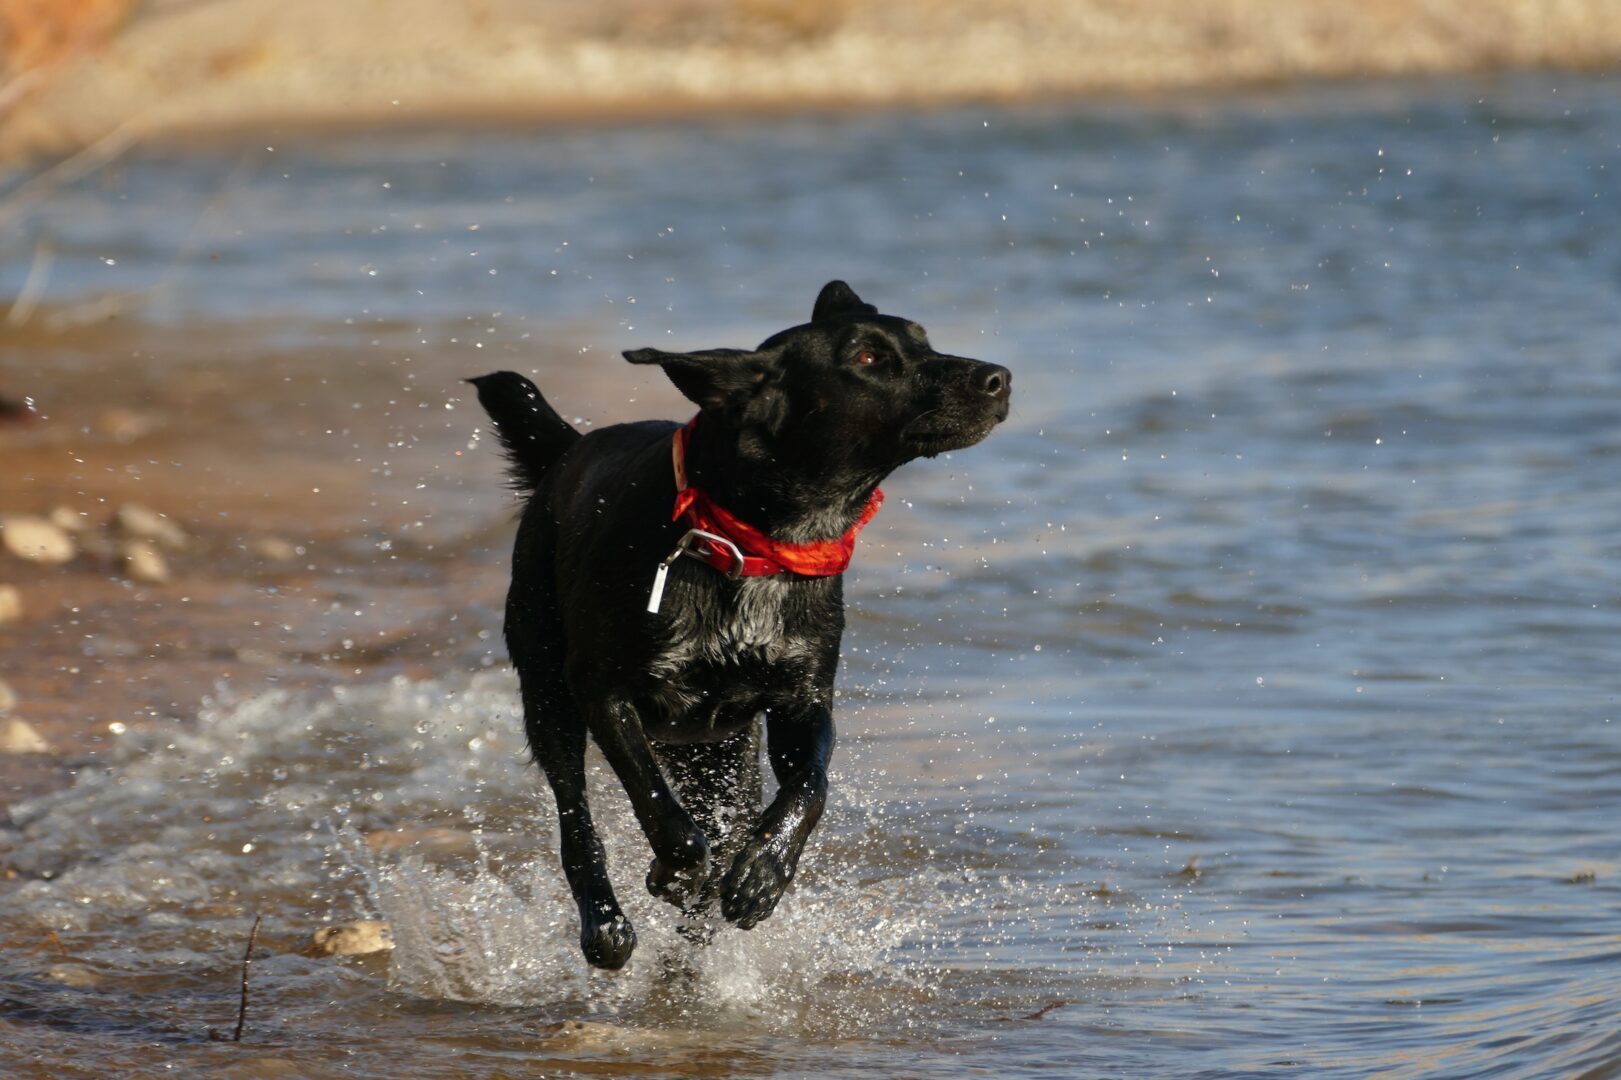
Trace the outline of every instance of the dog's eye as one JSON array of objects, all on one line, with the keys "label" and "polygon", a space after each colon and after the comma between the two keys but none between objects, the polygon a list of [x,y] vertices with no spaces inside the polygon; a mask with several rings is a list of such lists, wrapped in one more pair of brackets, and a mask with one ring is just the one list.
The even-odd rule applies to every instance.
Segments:
[{"label": "dog's eye", "polygon": [[854,358],[855,363],[862,366],[868,366],[874,364],[876,359],[874,352],[868,350],[862,350]]}]

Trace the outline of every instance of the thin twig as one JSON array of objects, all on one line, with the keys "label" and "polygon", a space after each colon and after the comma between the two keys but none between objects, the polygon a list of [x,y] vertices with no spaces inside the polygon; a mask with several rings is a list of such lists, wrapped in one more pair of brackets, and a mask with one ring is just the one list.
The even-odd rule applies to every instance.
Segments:
[{"label": "thin twig", "polygon": [[45,71],[41,68],[34,68],[17,75],[0,88],[0,117],[4,115],[44,81]]},{"label": "thin twig", "polygon": [[[112,318],[127,310],[157,298],[174,287],[174,279],[181,266],[196,253],[206,236],[209,220],[257,161],[251,153],[244,153],[194,220],[183,243],[155,283],[138,288],[107,293],[48,312],[42,321],[48,331],[57,332],[71,327]],[[31,318],[43,293],[54,249],[42,239],[29,274],[6,320],[6,325],[20,326]],[[6,211],[0,205],[0,220]]]},{"label": "thin twig", "polygon": [[29,179],[0,200],[0,226],[33,202],[111,162],[137,142],[141,135],[141,123],[145,118],[138,115],[127,120],[78,152]]},{"label": "thin twig", "polygon": [[1067,1000],[1058,1000],[1052,1002],[1033,1012],[1022,1017],[1023,1020],[1038,1020],[1043,1018],[1048,1014],[1053,1011],[1069,1004]]},{"label": "thin twig", "polygon": [[256,916],[248,941],[242,964],[241,988],[239,1014],[232,1041],[237,1042],[241,1041],[244,1030],[249,999],[249,978],[253,950],[262,919],[262,914]]},{"label": "thin twig", "polygon": [[27,322],[45,291],[54,257],[54,247],[48,239],[40,239],[36,245],[35,254],[26,278],[5,319],[7,326],[20,327]]}]

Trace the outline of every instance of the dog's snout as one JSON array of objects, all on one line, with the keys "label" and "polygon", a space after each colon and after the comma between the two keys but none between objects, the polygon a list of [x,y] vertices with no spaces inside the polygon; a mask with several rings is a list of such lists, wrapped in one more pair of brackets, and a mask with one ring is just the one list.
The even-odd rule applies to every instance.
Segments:
[{"label": "dog's snout", "polygon": [[1009,397],[1011,385],[1011,372],[1001,365],[983,364],[971,374],[971,381],[977,390],[993,398],[1000,399]]}]

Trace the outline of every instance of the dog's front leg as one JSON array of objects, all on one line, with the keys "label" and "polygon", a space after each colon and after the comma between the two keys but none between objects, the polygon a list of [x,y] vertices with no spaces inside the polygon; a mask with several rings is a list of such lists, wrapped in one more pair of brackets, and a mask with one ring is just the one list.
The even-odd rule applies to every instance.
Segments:
[{"label": "dog's front leg", "polygon": [[647,887],[652,894],[682,907],[694,896],[706,876],[709,854],[708,843],[703,833],[666,782],[634,707],[622,700],[608,700],[590,710],[590,728],[594,739],[624,786],[639,824],[653,849],[654,859],[647,876]]},{"label": "dog's front leg", "polygon": [[827,768],[836,739],[831,710],[820,702],[796,713],[769,713],[767,725],[768,754],[779,785],[778,795],[763,813],[750,838],[723,879],[720,892],[722,916],[744,929],[750,929],[771,914],[795,873],[803,847],[824,810],[827,791]]}]

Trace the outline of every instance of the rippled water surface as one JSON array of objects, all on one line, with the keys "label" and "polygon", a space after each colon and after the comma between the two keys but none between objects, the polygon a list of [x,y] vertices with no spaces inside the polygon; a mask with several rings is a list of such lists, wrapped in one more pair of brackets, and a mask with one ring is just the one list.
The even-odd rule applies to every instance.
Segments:
[{"label": "rippled water surface", "polygon": [[[176,328],[206,321],[288,349],[375,348],[373,410],[401,385],[454,407],[411,421],[424,446],[460,449],[477,423],[454,379],[504,365],[530,370],[567,415],[598,421],[674,406],[615,356],[630,345],[746,345],[805,316],[822,281],[841,276],[886,310],[919,318],[940,346],[1014,369],[1014,415],[985,445],[900,472],[851,572],[834,798],[793,891],[769,923],[694,954],[638,884],[648,855],[610,776],[596,776],[617,881],[643,945],[617,977],[584,970],[555,854],[554,813],[522,751],[514,687],[492,639],[447,650],[432,681],[361,679],[332,693],[243,686],[135,739],[70,789],[13,806],[0,838],[0,1070],[10,1075],[138,1075],[226,1066],[259,1076],[662,1075],[1621,1075],[1621,737],[1615,721],[1621,682],[1621,85],[1553,77],[1192,100],[543,132],[491,129],[151,150],[25,209],[0,243],[0,292],[20,288],[41,237],[52,242],[51,311],[130,296],[128,318]],[[501,575],[507,506],[485,446],[483,467],[451,480],[402,458],[441,514],[487,533],[463,554]],[[299,955],[315,926],[360,917],[391,919],[395,952],[346,962]],[[240,954],[254,914],[265,916],[243,1044],[206,1041],[235,1023]],[[249,388],[267,376],[225,352],[219,368]]]}]

